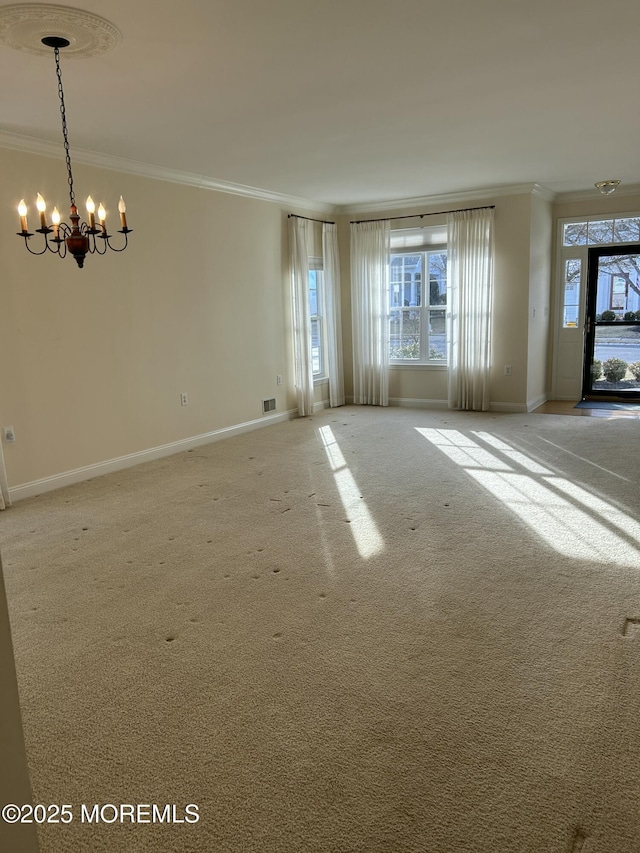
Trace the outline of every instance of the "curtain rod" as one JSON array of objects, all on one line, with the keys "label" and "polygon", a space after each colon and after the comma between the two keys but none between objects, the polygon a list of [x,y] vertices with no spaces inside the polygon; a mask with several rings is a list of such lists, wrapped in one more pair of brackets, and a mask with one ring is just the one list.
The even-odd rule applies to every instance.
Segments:
[{"label": "curtain rod", "polygon": [[384,217],[379,219],[359,220],[350,221],[350,224],[361,224],[365,222],[391,221],[393,220],[413,218],[422,218],[427,216],[469,211],[485,209],[494,209],[496,205],[486,205],[484,206],[466,208],[451,210],[430,212],[430,213],[408,215],[404,216]]},{"label": "curtain rod", "polygon": [[309,221],[322,223],[323,224],[337,224],[333,221],[329,221],[311,218],[310,217],[302,216],[294,214],[288,214],[288,218],[301,218]]}]

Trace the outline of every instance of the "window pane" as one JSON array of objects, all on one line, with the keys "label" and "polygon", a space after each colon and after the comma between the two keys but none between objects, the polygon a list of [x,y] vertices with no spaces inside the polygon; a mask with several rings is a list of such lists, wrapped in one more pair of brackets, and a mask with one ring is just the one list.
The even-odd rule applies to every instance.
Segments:
[{"label": "window pane", "polygon": [[607,220],[603,221],[588,222],[588,245],[603,244],[607,244],[613,242],[613,220]]},{"label": "window pane", "polygon": [[392,255],[390,263],[390,295],[391,307],[398,307],[421,306],[422,255]]},{"label": "window pane", "polygon": [[428,257],[429,261],[429,305],[446,305],[447,271],[447,252],[431,252]]},{"label": "window pane", "polygon": [[406,359],[420,360],[420,321],[421,313],[419,309],[402,311],[402,333],[400,345],[400,355],[395,357]]},{"label": "window pane", "polygon": [[581,223],[569,223],[564,225],[563,230],[564,234],[563,239],[563,245],[567,246],[580,245],[587,245],[587,225],[586,221]]},{"label": "window pane", "polygon": [[580,283],[580,276],[582,263],[580,259],[569,259],[565,263],[564,302],[564,316],[563,325],[565,328],[570,327],[577,327],[579,315]]},{"label": "window pane", "polygon": [[313,374],[317,374],[321,373],[322,366],[321,357],[321,327],[320,320],[316,318],[311,320],[312,356],[312,364]]},{"label": "window pane", "polygon": [[446,360],[446,313],[444,309],[442,310],[431,310],[429,316],[429,360]]},{"label": "window pane", "polygon": [[390,358],[399,358],[398,352],[400,347],[401,333],[401,312],[393,309],[390,313],[390,317],[389,321],[390,325],[389,335],[390,349],[389,348]]},{"label": "window pane", "polygon": [[391,312],[390,323],[390,359],[420,360],[420,309],[402,309]]},{"label": "window pane", "polygon": [[[393,254],[390,259],[389,350],[391,360],[410,362],[427,363],[434,360],[446,363],[445,313],[447,280],[447,250],[434,250],[418,253]],[[429,305],[443,306],[441,310],[433,311],[435,327],[429,325]]]},{"label": "window pane", "polygon": [[309,310],[310,316],[318,315],[317,285],[317,270],[309,270]]},{"label": "window pane", "polygon": [[621,219],[616,219],[614,223],[614,242],[638,242],[640,239],[640,218],[625,218]]}]

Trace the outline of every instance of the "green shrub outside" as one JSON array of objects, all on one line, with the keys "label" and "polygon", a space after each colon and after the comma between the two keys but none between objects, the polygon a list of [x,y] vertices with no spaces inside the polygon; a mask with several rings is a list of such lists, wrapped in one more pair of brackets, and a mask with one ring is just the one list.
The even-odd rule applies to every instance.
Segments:
[{"label": "green shrub outside", "polygon": [[[390,358],[395,359],[420,360],[420,343],[416,341],[409,344],[393,347],[390,352]],[[429,352],[429,360],[440,360],[444,359],[444,354],[431,346]]]},{"label": "green shrub outside", "polygon": [[602,313],[601,318],[603,322],[610,322],[615,321],[616,317],[615,313],[611,310],[607,310]]},{"label": "green shrub outside", "polygon": [[636,380],[640,382],[640,361],[629,364],[629,369],[632,374]]},{"label": "green shrub outside", "polygon": [[624,314],[624,321],[629,322],[634,322],[636,318],[636,312],[629,311]]},{"label": "green shrub outside", "polygon": [[599,379],[602,375],[602,363],[600,360],[594,359],[591,366],[591,377],[594,382]]},{"label": "green shrub outside", "polygon": [[628,364],[624,361],[617,358],[610,358],[603,363],[603,370],[605,379],[610,382],[617,382],[623,379],[626,373]]}]

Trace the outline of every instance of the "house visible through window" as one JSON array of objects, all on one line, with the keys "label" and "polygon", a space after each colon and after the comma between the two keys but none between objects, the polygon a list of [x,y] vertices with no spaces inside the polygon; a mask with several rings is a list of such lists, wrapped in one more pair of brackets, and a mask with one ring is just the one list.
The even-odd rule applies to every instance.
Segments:
[{"label": "house visible through window", "polygon": [[316,379],[325,376],[325,343],[324,310],[323,269],[322,258],[309,258],[309,305],[311,332],[311,347],[313,374]]},{"label": "house visible through window", "polygon": [[[415,229],[414,237],[410,231],[392,233],[392,252],[390,260],[389,354],[391,363],[436,364],[445,365],[447,359],[446,336],[447,270],[446,228],[439,227],[431,229]],[[420,244],[420,250],[408,249],[413,244]],[[430,243],[434,248],[423,248]]]}]

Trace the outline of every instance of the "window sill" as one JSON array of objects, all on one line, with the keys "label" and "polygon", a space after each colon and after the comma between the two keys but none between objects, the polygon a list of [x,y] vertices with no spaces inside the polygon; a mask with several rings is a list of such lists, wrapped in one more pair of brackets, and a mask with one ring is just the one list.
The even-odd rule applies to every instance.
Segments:
[{"label": "window sill", "polygon": [[319,377],[314,377],[313,383],[315,387],[321,385],[328,384],[329,382],[329,378],[325,376],[317,376]]},{"label": "window sill", "polygon": [[407,368],[413,370],[428,370],[445,371],[449,368],[447,364],[433,363],[422,363],[400,362],[394,361],[389,364],[390,369],[405,369]]}]

